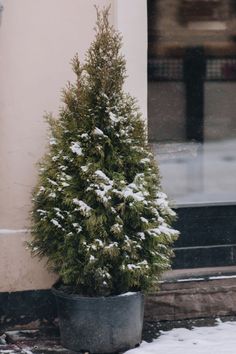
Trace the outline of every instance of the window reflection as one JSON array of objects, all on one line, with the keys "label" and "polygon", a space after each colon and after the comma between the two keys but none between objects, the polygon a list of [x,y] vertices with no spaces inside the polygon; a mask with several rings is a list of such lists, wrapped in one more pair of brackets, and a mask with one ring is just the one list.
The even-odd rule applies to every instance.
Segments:
[{"label": "window reflection", "polygon": [[149,80],[149,139],[159,163],[163,179],[163,185],[176,204],[190,204],[227,203],[236,201],[236,87],[236,6],[233,0],[148,0],[149,22],[149,64],[148,68]]}]

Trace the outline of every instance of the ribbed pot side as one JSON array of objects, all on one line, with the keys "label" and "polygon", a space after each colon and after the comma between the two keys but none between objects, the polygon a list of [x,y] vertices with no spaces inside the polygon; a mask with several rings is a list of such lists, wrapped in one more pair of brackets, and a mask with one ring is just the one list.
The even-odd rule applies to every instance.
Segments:
[{"label": "ribbed pot side", "polygon": [[53,287],[52,291],[56,297],[58,312],[61,340],[62,345],[70,350],[83,352],[98,353],[113,353],[130,349],[139,345],[141,341],[143,321],[144,305],[144,296],[141,292],[129,293],[121,295],[108,297],[82,297],[78,295],[69,295],[57,290]]}]

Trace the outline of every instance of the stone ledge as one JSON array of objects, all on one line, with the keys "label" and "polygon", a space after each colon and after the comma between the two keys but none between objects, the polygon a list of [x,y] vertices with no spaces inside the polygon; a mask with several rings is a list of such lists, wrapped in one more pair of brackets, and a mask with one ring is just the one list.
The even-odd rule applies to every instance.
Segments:
[{"label": "stone ledge", "polygon": [[226,278],[221,275],[218,279],[210,280],[209,279],[197,281],[193,279],[183,281],[179,280],[168,282],[163,282],[159,292],[148,295],[146,299],[145,318],[148,321],[179,320],[194,318],[212,317],[221,316],[232,316],[236,314],[236,278]]},{"label": "stone ledge", "polygon": [[[162,283],[159,292],[148,294],[146,301],[145,317],[146,321],[159,321],[187,319],[191,319],[221,316],[232,316],[236,315],[236,266],[232,267],[223,267],[196,269],[174,270],[164,274]],[[50,290],[38,290],[34,291],[28,291],[8,293],[0,293],[0,330],[21,329],[36,329],[45,326],[51,326],[57,324],[56,315],[56,308],[55,299]]]}]

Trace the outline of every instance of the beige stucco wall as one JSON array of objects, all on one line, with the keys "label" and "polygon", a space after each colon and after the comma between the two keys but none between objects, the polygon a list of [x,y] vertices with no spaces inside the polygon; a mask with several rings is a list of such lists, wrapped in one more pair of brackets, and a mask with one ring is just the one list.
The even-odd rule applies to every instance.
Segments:
[{"label": "beige stucco wall", "polygon": [[[146,32],[139,39],[135,36],[135,28],[140,27],[140,20],[143,24],[142,29],[146,31],[146,12],[142,16],[139,10],[145,8],[146,0],[128,0],[126,9],[124,0],[51,0],[1,0],[4,7],[0,29],[0,182],[0,292],[47,288],[55,281],[55,276],[48,274],[43,262],[33,259],[25,248],[24,242],[30,237],[29,228],[29,213],[31,205],[31,192],[36,180],[36,163],[43,154],[47,138],[47,127],[43,119],[44,110],[57,113],[60,102],[60,93],[67,80],[73,80],[73,75],[69,63],[77,50],[82,57],[93,37],[93,30],[95,19],[94,3],[101,6],[112,3],[111,20],[123,33],[124,39],[124,50],[127,60],[129,78],[127,82],[127,89],[139,99],[142,111],[146,114],[146,63],[144,58],[146,54],[141,51],[145,50]],[[133,66],[134,53],[142,53]],[[129,19],[129,26],[125,24]],[[139,6],[134,7],[134,3]]]},{"label": "beige stucco wall", "polygon": [[124,44],[122,49],[127,61],[127,72],[128,76],[126,81],[125,90],[126,90],[136,97],[144,119],[147,119],[147,0],[115,0],[114,5],[114,17],[115,25],[123,35],[123,40]]}]

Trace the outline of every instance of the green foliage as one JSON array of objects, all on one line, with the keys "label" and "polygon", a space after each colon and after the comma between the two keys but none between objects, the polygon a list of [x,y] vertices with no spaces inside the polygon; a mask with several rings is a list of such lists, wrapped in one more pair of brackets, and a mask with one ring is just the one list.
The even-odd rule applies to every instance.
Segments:
[{"label": "green foliage", "polygon": [[179,233],[170,226],[175,214],[170,208],[165,194],[161,190],[159,173],[152,154],[147,145],[145,128],[133,98],[123,92],[123,85],[125,77],[125,59],[120,53],[121,45],[121,37],[108,23],[108,10],[102,10],[98,15],[95,39],[87,53],[85,64],[81,65],[77,55],[71,62],[77,79],[75,84],[69,84],[63,93],[64,105],[58,119],[48,116],[51,133],[49,150],[41,163],[39,182],[34,192],[32,219],[33,223],[32,232],[33,238],[30,244],[33,254],[47,257],[49,266],[58,273],[63,283],[72,287],[75,292],[91,296],[117,294],[134,290],[148,290],[159,278],[161,273],[168,268],[172,254],[171,245]]}]

